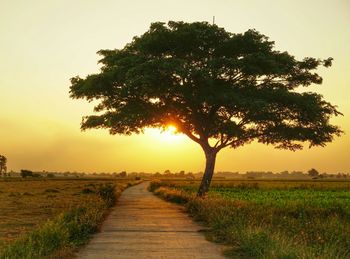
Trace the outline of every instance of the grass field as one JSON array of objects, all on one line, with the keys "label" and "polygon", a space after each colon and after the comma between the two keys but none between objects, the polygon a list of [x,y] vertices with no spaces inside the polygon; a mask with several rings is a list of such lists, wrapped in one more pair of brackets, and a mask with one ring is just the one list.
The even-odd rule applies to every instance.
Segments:
[{"label": "grass field", "polygon": [[232,181],[214,181],[206,200],[194,198],[199,182],[195,181],[165,181],[152,183],[151,188],[154,192],[166,199],[176,202],[185,203],[190,214],[210,228],[207,238],[228,244],[233,248],[227,253],[233,258],[350,258],[350,181],[293,181],[236,180]]},{"label": "grass field", "polygon": [[[0,259],[3,250],[19,250],[25,247],[28,243],[28,239],[34,232],[43,231],[50,232],[51,225],[60,224],[59,222],[67,221],[67,215],[74,214],[79,224],[74,224],[79,226],[90,224],[90,228],[89,232],[96,231],[91,226],[95,226],[100,223],[109,206],[113,205],[115,197],[119,195],[122,190],[132,183],[132,180],[94,179],[47,179],[33,180],[11,179],[9,180],[0,180]],[[49,252],[58,252],[55,250],[65,249],[74,243],[74,245],[85,242],[88,233],[83,233],[84,237],[69,237],[70,241],[57,241]],[[81,213],[82,210],[90,212],[94,211],[94,215],[87,213]],[[16,257],[21,258],[20,254],[13,256]],[[9,245],[15,248],[8,249]],[[79,231],[76,231],[76,235],[79,235]],[[82,222],[85,220],[90,222]]]}]

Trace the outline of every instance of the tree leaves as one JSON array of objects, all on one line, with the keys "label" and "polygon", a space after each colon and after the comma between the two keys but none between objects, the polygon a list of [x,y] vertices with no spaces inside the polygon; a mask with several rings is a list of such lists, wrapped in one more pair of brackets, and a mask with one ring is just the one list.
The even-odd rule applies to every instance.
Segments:
[{"label": "tree leaves", "polygon": [[160,22],[151,24],[150,29],[120,50],[100,50],[102,68],[99,74],[89,75],[85,78],[75,77],[71,79],[70,93],[72,98],[100,101],[94,109],[101,114],[84,117],[82,124],[83,129],[100,127],[110,129],[111,134],[125,134],[140,133],[144,127],[161,127],[170,122],[176,124],[179,130],[204,147],[210,147],[208,139],[216,139],[217,143],[214,147],[217,151],[227,146],[237,147],[256,139],[260,142],[291,150],[302,148],[301,142],[308,141],[311,146],[318,145],[322,146],[341,133],[339,128],[330,124],[329,119],[340,114],[333,105],[323,100],[322,96],[315,93],[301,93],[295,90],[299,87],[322,83],[322,79],[315,71],[320,66],[330,67],[332,63],[332,57],[324,60],[307,57],[300,61],[288,53],[274,50],[274,42],[255,30],[249,30],[242,34],[232,34],[217,26],[202,22],[190,23],[170,21],[166,24]]}]

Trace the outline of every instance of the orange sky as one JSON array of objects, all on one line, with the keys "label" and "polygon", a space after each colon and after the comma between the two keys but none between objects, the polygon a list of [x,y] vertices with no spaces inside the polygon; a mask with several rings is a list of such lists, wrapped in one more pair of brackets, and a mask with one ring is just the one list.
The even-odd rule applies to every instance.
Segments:
[{"label": "orange sky", "polygon": [[294,152],[277,150],[255,143],[236,150],[227,149],[219,153],[216,170],[244,171],[251,170],[270,170],[275,172],[285,170],[307,170],[314,167],[323,172],[350,172],[350,161],[348,153],[350,141],[350,84],[350,29],[350,2],[346,0],[316,0],[236,1],[222,0],[212,1],[188,0],[170,1],[162,0],[156,1],[74,0],[29,1],[13,0],[0,3],[0,153],[8,158],[8,169],[18,170],[25,168],[34,170],[81,171],[135,171],[162,172],[167,169],[174,171],[183,170],[197,172],[204,169],[204,155],[197,144],[181,136],[169,139],[153,131],[147,131],[145,135],[127,137],[121,136],[109,136],[106,130],[79,131],[81,116],[92,113],[92,104],[69,99],[69,79],[76,75],[84,76],[98,71],[96,52],[101,49],[121,48],[135,36],[141,34],[147,30],[151,22],[172,20],[197,21],[211,21],[214,14],[217,24],[232,32],[243,32],[253,27],[276,42],[276,48],[282,51],[286,50],[298,58],[309,56],[323,58],[334,57],[334,64],[331,68],[318,71],[324,79],[322,86],[313,86],[309,89],[323,94],[326,100],[338,105],[339,109],[345,116],[332,120],[348,133],[324,148],[315,148]]}]

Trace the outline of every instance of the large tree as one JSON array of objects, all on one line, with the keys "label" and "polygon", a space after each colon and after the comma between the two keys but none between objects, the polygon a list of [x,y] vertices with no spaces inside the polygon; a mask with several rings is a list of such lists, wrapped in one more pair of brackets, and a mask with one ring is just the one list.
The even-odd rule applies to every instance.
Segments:
[{"label": "large tree", "polygon": [[308,142],[310,146],[323,146],[342,132],[338,127],[330,124],[329,120],[331,116],[340,114],[333,105],[325,101],[321,95],[313,92],[300,91],[299,87],[306,87],[312,84],[322,84],[322,79],[315,71],[320,66],[331,67],[332,57],[324,60],[307,57],[300,61],[286,52],[281,52],[274,49],[274,42],[255,30],[249,30],[244,33],[233,34],[217,26],[202,22],[188,23],[171,21],[166,24],[161,22],[153,23],[148,31],[141,36],[135,38],[122,49],[101,50],[97,53],[103,57],[99,62],[102,66],[100,72],[83,78],[78,76],[71,79],[70,93],[72,98],[99,101],[94,110],[97,114],[83,117],[82,130],[93,128],[108,128],[111,134],[129,134],[142,132],[145,127],[164,127],[170,124],[175,125],[178,131],[186,135],[201,146],[205,154],[207,164],[197,196],[204,196],[208,190],[214,170],[217,152],[226,147],[237,148],[254,140],[283,149],[295,150],[303,148],[302,142]]}]

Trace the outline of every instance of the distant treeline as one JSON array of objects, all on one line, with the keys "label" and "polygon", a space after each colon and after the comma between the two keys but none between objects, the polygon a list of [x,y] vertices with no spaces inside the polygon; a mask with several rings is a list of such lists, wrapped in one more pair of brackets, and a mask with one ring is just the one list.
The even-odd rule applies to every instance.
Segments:
[{"label": "distant treeline", "polygon": [[[170,170],[166,170],[163,172],[156,172],[152,173],[146,172],[129,172],[124,171],[118,172],[95,172],[91,173],[83,172],[58,172],[40,171],[40,172],[23,169],[18,172],[11,171],[3,175],[3,177],[12,177],[35,178],[40,178],[47,177],[45,178],[64,177],[82,178],[91,177],[106,177],[127,178],[125,177],[134,178],[177,178],[194,179],[201,178],[204,172],[197,172],[197,173],[181,171],[177,172],[171,172]],[[350,179],[350,173],[327,173],[325,172],[321,173],[313,168],[306,172],[298,171],[284,171],[280,172],[264,171],[248,171],[244,173],[237,172],[223,171],[216,172],[214,175],[214,179],[234,179],[238,178],[249,179],[279,179],[283,178],[296,179],[322,179],[327,178],[346,179]]]}]

